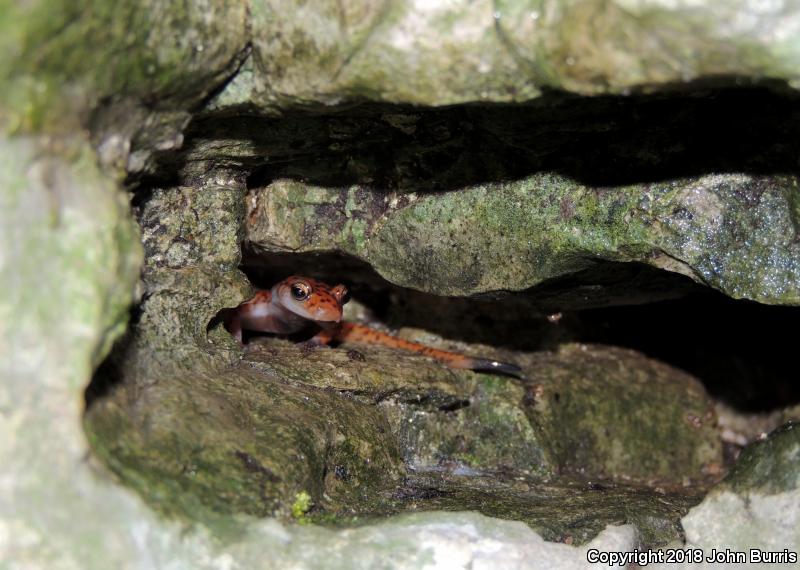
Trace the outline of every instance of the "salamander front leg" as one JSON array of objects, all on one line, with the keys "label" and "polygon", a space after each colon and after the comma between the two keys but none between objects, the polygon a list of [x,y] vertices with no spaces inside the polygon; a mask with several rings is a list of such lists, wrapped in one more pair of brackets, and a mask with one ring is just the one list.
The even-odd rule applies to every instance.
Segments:
[{"label": "salamander front leg", "polygon": [[335,332],[330,329],[322,329],[315,335],[309,339],[301,343],[302,349],[311,350],[318,348],[330,348],[330,344],[335,338]]},{"label": "salamander front leg", "polygon": [[224,318],[224,326],[236,340],[240,346],[244,345],[243,341],[242,324],[238,309],[235,309],[228,311]]}]

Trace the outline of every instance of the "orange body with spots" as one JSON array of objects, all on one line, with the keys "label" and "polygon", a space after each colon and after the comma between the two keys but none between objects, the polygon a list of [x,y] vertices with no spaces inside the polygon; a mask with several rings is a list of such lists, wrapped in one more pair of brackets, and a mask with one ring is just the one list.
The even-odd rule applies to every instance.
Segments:
[{"label": "orange body with spots", "polygon": [[292,276],[276,284],[272,289],[257,292],[254,297],[228,312],[225,318],[225,327],[241,343],[243,330],[247,330],[286,335],[300,332],[312,326],[319,330],[310,343],[326,346],[332,342],[351,342],[361,344],[380,345],[417,353],[434,358],[453,368],[495,372],[518,376],[521,370],[515,365],[482,358],[475,358],[430,347],[396,337],[362,325],[342,321],[342,309],[349,299],[349,293],[343,285],[330,286],[322,282],[304,277]]}]

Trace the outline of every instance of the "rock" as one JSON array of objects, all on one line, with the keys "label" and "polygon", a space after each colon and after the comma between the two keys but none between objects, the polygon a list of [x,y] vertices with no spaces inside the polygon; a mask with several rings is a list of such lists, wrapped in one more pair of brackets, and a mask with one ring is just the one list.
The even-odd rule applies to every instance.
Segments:
[{"label": "rock", "polygon": [[[298,496],[308,497],[309,510],[300,516],[309,520],[345,523],[356,517],[384,516],[410,509],[478,509],[498,517],[523,519],[550,539],[586,543],[608,524],[631,522],[648,544],[663,544],[678,537],[677,518],[699,498],[696,490],[647,494],[613,479],[671,478],[673,484],[701,476],[706,463],[720,461],[719,445],[703,396],[691,380],[625,353],[576,347],[559,354],[512,355],[527,370],[535,371],[529,395],[517,382],[462,372],[454,374],[439,364],[385,350],[358,348],[364,359],[354,360],[341,350],[306,353],[279,340],[251,346],[241,363],[229,335],[215,328],[206,336],[216,311],[247,296],[242,277],[236,273],[242,184],[219,172],[201,187],[155,189],[140,211],[147,261],[143,275],[147,290],[132,336],[95,378],[86,425],[93,449],[113,471],[165,514],[202,523],[227,537],[233,517],[242,513],[289,517]],[[651,447],[675,444],[680,453],[661,465],[641,460],[651,456]],[[545,484],[559,472],[577,472],[609,482],[589,486],[563,478]],[[595,404],[605,391],[631,395],[616,408],[598,409]],[[643,385],[667,390],[664,401],[641,398],[637,391]],[[552,508],[532,506],[558,504],[559,519],[554,519]],[[575,440],[560,442],[560,434],[573,432]]]},{"label": "rock", "polygon": [[38,125],[43,112],[50,115],[64,85],[86,89],[91,100],[124,94],[147,100],[198,101],[235,71],[249,40],[254,48],[249,62],[219,96],[217,106],[256,105],[269,112],[302,104],[328,105],[350,99],[442,106],[470,102],[515,102],[533,100],[546,88],[582,94],[625,93],[724,77],[752,77],[796,81],[799,53],[793,39],[800,18],[795,11],[755,6],[744,0],[731,3],[704,1],[689,8],[653,0],[635,3],[619,0],[607,5],[597,1],[573,10],[568,3],[552,0],[532,8],[524,2],[513,1],[444,5],[397,3],[388,8],[361,0],[344,4],[331,1],[316,5],[311,18],[303,5],[270,1],[232,7],[213,1],[192,2],[184,12],[165,2],[98,5],[92,12],[76,11],[64,4],[56,11],[45,1],[9,12],[1,51],[12,53],[0,75],[16,77],[7,100],[23,101],[30,94],[37,112],[16,118],[19,124]]},{"label": "rock", "polygon": [[621,262],[636,261],[682,274],[732,296],[777,304],[800,304],[800,246],[794,238],[797,217],[792,196],[798,187],[796,178],[727,174],[660,184],[650,184],[611,189],[589,187],[556,175],[535,175],[519,182],[483,185],[452,192],[428,194],[385,194],[369,192],[358,186],[343,189],[314,186],[284,179],[250,193],[246,238],[261,252],[343,252],[365,260],[392,283],[442,295],[459,296],[501,291],[522,291],[550,279],[593,267],[599,260]]},{"label": "rock", "polygon": [[[304,519],[341,524],[363,517],[385,516],[411,509],[474,509],[497,517],[524,520],[548,539],[587,543],[608,524],[633,523],[647,544],[664,544],[678,537],[677,519],[698,499],[707,466],[721,464],[721,450],[710,402],[693,379],[632,353],[601,348],[568,347],[556,354],[489,354],[518,361],[532,376],[528,383],[443,368],[439,363],[385,349],[356,346],[361,357],[354,360],[346,349],[308,351],[281,340],[253,340],[238,364],[221,337],[210,345],[196,334],[204,311],[175,311],[158,299],[195,299],[203,283],[185,275],[180,289],[155,289],[142,308],[142,335],[110,374],[124,379],[124,386],[93,405],[87,415],[87,429],[96,452],[124,480],[165,513],[219,527],[221,514],[244,513],[288,517],[301,492],[312,504]],[[194,204],[193,195],[170,191],[163,195]],[[634,485],[653,485],[653,481],[674,490],[648,491]],[[192,226],[168,222],[161,226],[192,233]],[[161,235],[159,250],[169,249],[169,230]],[[144,275],[188,271],[149,268]],[[652,454],[652,447],[673,449],[672,454]],[[226,249],[223,237],[210,245]],[[692,478],[699,486],[680,490]],[[152,211],[169,203],[153,200]],[[207,190],[194,192],[197,197],[210,195]],[[586,484],[585,477],[604,483]]]},{"label": "rock", "polygon": [[[282,3],[167,2],[73,4],[35,0],[8,7],[0,17],[0,297],[0,481],[0,559],[27,568],[185,567],[416,568],[434,564],[478,568],[583,566],[588,548],[619,550],[678,541],[680,517],[699,500],[721,455],[707,397],[688,376],[623,350],[576,346],[527,354],[477,335],[452,347],[519,359],[530,375],[528,383],[445,369],[435,362],[371,348],[310,352],[273,338],[242,352],[218,323],[218,309],[235,306],[253,290],[239,267],[243,220],[259,253],[347,253],[369,263],[398,285],[453,295],[519,291],[596,268],[595,259],[618,264],[636,261],[688,276],[734,297],[797,305],[797,204],[796,171],[796,104],[779,94],[798,88],[795,8],[747,1],[675,3],[659,1],[572,2],[455,4],[350,2]],[[797,546],[793,435],[776,435],[768,447],[776,461],[746,455],[740,471],[685,520],[690,546],[719,531],[777,549],[779,539]],[[759,81],[767,89],[705,94],[698,89]],[[744,513],[764,523],[762,531],[727,524]],[[259,209],[290,217],[285,229],[265,224]],[[513,106],[443,107],[464,102],[521,103]],[[574,94],[618,94],[630,97],[573,98]],[[142,235],[130,217],[129,186]],[[626,296],[603,291],[603,305]],[[648,95],[663,87],[686,96]],[[441,337],[405,330],[442,346]],[[651,453],[675,443],[675,455]],[[708,508],[710,523],[693,526]]]},{"label": "rock", "polygon": [[[352,361],[345,350],[324,350],[302,355],[302,350],[276,341],[252,348],[243,359],[249,369],[255,368],[300,383],[355,396],[368,403],[379,403],[386,413],[404,459],[412,470],[425,471],[450,464],[484,472],[514,471],[539,477],[569,472],[600,480],[653,481],[679,486],[687,479],[703,480],[706,472],[722,465],[722,452],[713,404],[695,379],[636,353],[604,347],[566,345],[555,353],[508,353],[528,377],[522,384],[516,381],[468,372],[456,373],[417,356],[379,348],[357,346],[365,361]],[[670,448],[670,454],[652,454],[653,447]],[[437,345],[427,334],[427,344]],[[467,345],[456,349],[471,352]],[[603,398],[613,392],[615,399]]]},{"label": "rock", "polygon": [[[531,371],[527,413],[530,421],[542,429],[545,441],[561,472],[576,471],[591,478],[605,477],[639,480],[661,480],[676,484],[687,478],[702,478],[702,474],[719,469],[722,463],[722,450],[712,402],[696,379],[634,352],[604,347],[566,345],[554,356],[540,355]],[[661,449],[662,453],[653,453],[653,449]]]},{"label": "rock", "polygon": [[318,512],[330,502],[337,506],[332,510],[350,514],[380,496],[381,491],[396,483],[404,472],[395,441],[390,438],[387,422],[375,409],[328,392],[289,386],[279,380],[243,370],[209,373],[199,363],[183,376],[150,378],[153,384],[103,399],[91,408],[87,416],[87,430],[94,450],[121,479],[136,489],[162,513],[215,526],[238,514],[289,518],[297,494],[306,493]]},{"label": "rock", "polygon": [[[235,562],[245,567],[285,567],[289,562],[299,568],[374,568],[376,560],[392,559],[394,567],[418,568],[421,561],[458,553],[463,564],[496,561],[499,546],[503,564],[513,567],[531,560],[556,566],[585,560],[585,548],[629,548],[637,538],[632,527],[610,528],[582,549],[545,542],[523,523],[497,520],[470,513],[416,514],[377,525],[343,531],[303,526],[283,527],[271,519],[256,521],[243,517],[217,518],[214,537],[201,525],[190,529],[158,517],[137,495],[110,478],[88,448],[82,428],[84,382],[124,325],[141,258],[135,227],[125,215],[125,198],[98,171],[90,151],[77,140],[63,147],[50,147],[42,141],[19,139],[0,141],[3,199],[2,248],[4,259],[0,356],[5,372],[0,388],[0,426],[6,436],[0,442],[0,462],[7,491],[0,500],[0,558],[28,568],[86,568],[170,566],[176,568],[224,568]],[[269,472],[244,450],[230,465],[243,467],[251,478],[269,480]],[[143,407],[138,415],[113,416],[121,423],[108,425],[109,434],[129,421],[149,416],[156,427],[168,420]],[[177,385],[160,387],[191,406],[193,392]],[[219,192],[195,197],[195,203],[219,199]],[[157,489],[170,491],[169,479],[160,479]],[[168,288],[155,293],[175,297]],[[155,364],[163,371],[166,356]],[[163,322],[175,322],[167,311]],[[191,336],[191,326],[180,334]]]},{"label": "rock", "polygon": [[[579,548],[559,543],[547,542],[520,523],[490,519],[474,513],[416,513],[374,525],[335,533],[321,529],[307,529],[300,540],[290,545],[289,555],[276,559],[280,563],[287,561],[301,564],[301,568],[374,568],[390,564],[392,568],[407,569],[446,567],[459,569],[520,568],[590,568],[586,561],[586,553],[589,549],[608,550],[630,550],[636,543],[636,531],[630,526],[609,526],[590,543]],[[300,545],[302,539],[320,545],[320,549],[310,549]],[[358,556],[354,557],[351,545],[359,544]],[[259,526],[274,534],[267,522]]]},{"label": "rock", "polygon": [[[524,520],[549,539],[587,543],[608,524],[633,523],[647,544],[663,544],[678,537],[677,519],[698,499],[707,465],[721,462],[720,444],[707,397],[692,378],[631,353],[602,348],[568,347],[557,353],[518,354],[485,346],[449,345],[422,331],[400,331],[403,335],[435,345],[519,362],[531,377],[526,383],[464,371],[456,372],[423,358],[386,349],[355,346],[361,358],[352,359],[347,349],[308,351],[280,339],[254,340],[243,355],[222,328],[213,326],[215,312],[247,296],[234,269],[238,260],[236,204],[244,192],[241,184],[218,172],[203,187],[156,189],[140,211],[147,261],[143,275],[148,291],[129,342],[97,376],[94,385],[122,383],[94,396],[85,423],[95,452],[120,477],[166,514],[224,529],[228,517],[243,513],[288,519],[295,510],[306,520],[343,524],[357,517],[385,516],[413,509],[475,509],[498,517]],[[641,492],[653,479],[672,490]],[[674,455],[652,456],[652,446],[674,448]],[[294,509],[298,496],[307,497],[308,509]],[[680,490],[686,479],[695,480],[700,486]],[[580,477],[604,482],[588,486]]]},{"label": "rock", "polygon": [[578,94],[626,93],[724,77],[762,77],[790,81],[797,81],[800,55],[795,38],[800,25],[800,14],[779,5],[763,8],[745,0],[728,3],[707,0],[687,5],[653,0],[634,2],[627,0],[582,2],[577,10],[574,2],[551,0],[534,4],[518,1],[437,4],[406,2],[393,3],[390,7],[362,0],[343,4],[331,1],[315,5],[313,11],[304,5],[267,1],[253,5],[253,62],[247,74],[240,75],[220,97],[220,103],[253,105],[272,110],[304,104],[333,104],[350,99],[437,106],[479,102],[526,102],[540,95],[542,88],[559,89]]},{"label": "rock", "polygon": [[771,433],[767,439],[753,443],[742,453],[734,469],[720,486],[743,495],[774,495],[792,491],[800,488],[800,435],[794,422],[790,422]]},{"label": "rock", "polygon": [[[123,100],[127,98],[147,105],[158,100],[161,109],[185,109],[199,102],[236,68],[238,55],[244,50],[246,7],[207,0],[200,0],[180,8],[168,2],[155,2],[145,5],[135,2],[95,2],[91,10],[64,2],[36,1],[10,7],[0,22],[3,40],[0,51],[9,56],[0,58],[0,76],[6,87],[0,93],[0,107],[6,107],[5,124],[13,130],[63,129],[65,125],[86,121],[91,110],[99,104],[107,106],[110,99]],[[141,120],[142,116],[127,117],[118,112],[116,119],[118,128],[130,119]],[[121,107],[130,111],[129,101]]]},{"label": "rock", "polygon": [[[89,452],[81,422],[84,384],[126,326],[142,256],[136,225],[129,217],[126,196],[98,170],[93,152],[82,138],[0,138],[0,288],[0,361],[3,372],[0,384],[0,427],[5,435],[0,444],[0,469],[5,490],[0,501],[0,559],[31,568],[75,568],[130,563],[146,555],[127,530],[132,519],[149,528],[154,518],[130,492],[112,485],[89,466]],[[115,527],[114,539],[104,533]]]},{"label": "rock", "polygon": [[[681,520],[686,533],[686,548],[700,548],[709,556],[713,548],[722,551],[745,552],[749,562],[794,562],[786,556],[800,551],[800,434],[795,423],[789,423],[771,433],[765,440],[756,442],[745,449],[731,473],[698,505]],[[760,559],[752,558],[751,549],[763,552],[779,553],[783,558],[766,559],[759,553]],[[697,568],[713,566],[697,564]]]}]

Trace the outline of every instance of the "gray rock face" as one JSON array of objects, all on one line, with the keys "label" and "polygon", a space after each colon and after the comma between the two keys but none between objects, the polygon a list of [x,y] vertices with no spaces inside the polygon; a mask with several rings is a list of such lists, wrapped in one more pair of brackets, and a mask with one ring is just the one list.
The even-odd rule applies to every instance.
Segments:
[{"label": "gray rock face", "polygon": [[[0,139],[0,186],[3,195],[0,210],[0,280],[3,292],[0,307],[2,317],[0,359],[0,427],[4,434],[0,454],[5,492],[0,500],[0,558],[22,567],[75,568],[112,563],[135,564],[142,552],[130,534],[130,521],[139,519],[149,527],[153,518],[129,492],[111,485],[86,462],[88,450],[81,424],[83,390],[92,370],[109,350],[111,343],[124,329],[142,254],[135,225],[127,214],[125,197],[98,171],[92,151],[79,139],[69,139],[54,147],[42,138]],[[96,548],[97,538],[115,526],[119,530],[105,548]]]}]

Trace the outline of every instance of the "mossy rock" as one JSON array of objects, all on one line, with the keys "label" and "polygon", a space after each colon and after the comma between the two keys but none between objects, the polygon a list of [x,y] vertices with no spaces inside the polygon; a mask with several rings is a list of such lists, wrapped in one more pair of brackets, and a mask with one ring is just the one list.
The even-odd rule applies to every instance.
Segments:
[{"label": "mossy rock", "polygon": [[[558,353],[517,355],[524,369],[536,372],[526,381],[448,369],[423,357],[355,345],[309,351],[283,340],[256,339],[248,346],[239,364],[206,370],[201,359],[189,368],[123,386],[91,406],[86,425],[97,453],[125,481],[165,513],[220,526],[220,516],[244,513],[292,518],[298,494],[307,493],[311,505],[300,518],[328,524],[349,524],[416,509],[476,510],[494,516],[526,521],[549,539],[590,540],[608,524],[633,523],[651,543],[665,544],[679,536],[676,520],[698,501],[708,481],[706,466],[722,463],[720,445],[708,399],[694,379],[630,352],[603,348],[572,347]],[[603,399],[608,391],[617,397]]]},{"label": "mossy rock", "polygon": [[743,495],[751,494],[772,495],[794,491],[800,488],[800,435],[797,422],[789,422],[771,433],[766,439],[754,442],[743,451],[735,467],[721,485],[719,489],[729,489]]},{"label": "mossy rock", "polygon": [[460,296],[491,292],[525,290],[550,279],[593,267],[598,261],[639,262],[679,273],[735,297],[777,304],[800,304],[800,247],[793,237],[798,223],[796,197],[798,183],[795,177],[766,177],[738,174],[708,176],[661,184],[649,184],[610,189],[589,187],[555,174],[541,174],[513,183],[487,184],[452,192],[390,196],[366,192],[361,187],[335,188],[313,186],[283,179],[252,193],[247,222],[247,238],[260,252],[343,252],[363,259],[392,283],[442,295]]}]

